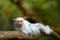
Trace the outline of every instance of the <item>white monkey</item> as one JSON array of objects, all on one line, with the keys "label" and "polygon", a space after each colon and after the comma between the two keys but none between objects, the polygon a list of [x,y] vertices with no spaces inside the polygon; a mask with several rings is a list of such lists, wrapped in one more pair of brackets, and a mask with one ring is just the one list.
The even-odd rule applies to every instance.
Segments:
[{"label": "white monkey", "polygon": [[51,34],[52,30],[53,29],[50,29],[48,25],[46,26],[42,25],[44,24],[38,23],[33,23],[35,24],[28,22],[30,21],[28,21],[21,17],[17,17],[19,18],[13,19],[15,20],[14,24],[15,28],[15,30],[21,30],[26,34],[40,34],[40,30],[45,33],[47,34]]}]

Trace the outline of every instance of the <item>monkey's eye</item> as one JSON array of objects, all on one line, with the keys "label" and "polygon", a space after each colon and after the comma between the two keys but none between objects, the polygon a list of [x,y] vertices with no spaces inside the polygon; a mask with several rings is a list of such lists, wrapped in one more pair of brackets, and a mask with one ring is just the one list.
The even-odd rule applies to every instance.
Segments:
[{"label": "monkey's eye", "polygon": [[23,22],[21,19],[20,22]]},{"label": "monkey's eye", "polygon": [[18,22],[19,22],[19,21],[18,20]]}]

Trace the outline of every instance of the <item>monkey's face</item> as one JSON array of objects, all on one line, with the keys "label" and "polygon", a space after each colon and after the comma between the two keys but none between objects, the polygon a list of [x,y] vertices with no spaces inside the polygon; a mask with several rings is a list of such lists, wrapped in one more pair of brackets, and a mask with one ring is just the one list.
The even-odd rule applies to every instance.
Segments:
[{"label": "monkey's face", "polygon": [[20,17],[19,18],[13,19],[14,23],[14,25],[16,25],[18,27],[22,27],[24,19]]},{"label": "monkey's face", "polygon": [[23,21],[21,20],[17,21],[17,19],[14,23],[14,25],[16,25],[18,27],[22,27]]},{"label": "monkey's face", "polygon": [[23,23],[23,21],[21,20],[17,21],[16,22],[17,25],[22,25]]}]

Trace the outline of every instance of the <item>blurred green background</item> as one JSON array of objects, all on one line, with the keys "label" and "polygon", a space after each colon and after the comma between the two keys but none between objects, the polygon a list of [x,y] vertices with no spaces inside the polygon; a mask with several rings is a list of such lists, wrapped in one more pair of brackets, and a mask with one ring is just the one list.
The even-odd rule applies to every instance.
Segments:
[{"label": "blurred green background", "polygon": [[[37,18],[38,16],[38,21],[39,19],[41,23],[49,25],[49,26],[58,27],[60,28],[60,0],[23,0],[23,3],[24,7],[30,9],[36,16]],[[12,0],[0,0],[0,30],[4,30],[2,31],[8,30],[13,31],[14,29],[13,25],[12,20],[13,19],[17,17],[22,16],[22,11],[15,5],[10,1]],[[44,37],[39,39],[44,40],[46,39],[47,40],[57,40],[55,39],[50,36],[46,36]],[[47,39],[47,37],[48,37],[48,38]]]}]

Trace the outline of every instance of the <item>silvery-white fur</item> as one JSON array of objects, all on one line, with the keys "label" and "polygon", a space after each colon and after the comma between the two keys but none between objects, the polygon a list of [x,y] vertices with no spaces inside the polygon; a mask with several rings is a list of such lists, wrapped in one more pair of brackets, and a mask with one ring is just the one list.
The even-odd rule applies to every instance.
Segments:
[{"label": "silvery-white fur", "polygon": [[[47,25],[46,26],[41,23],[33,23],[35,24],[28,22],[30,21],[28,21],[21,17],[16,18],[16,21],[23,20],[23,23],[22,28],[15,27],[16,30],[22,30],[24,33],[29,34],[37,34],[41,32],[42,31],[43,32],[46,34],[51,34],[52,30],[53,29],[49,29],[51,28]],[[40,31],[40,30],[41,30],[41,31]]]}]

